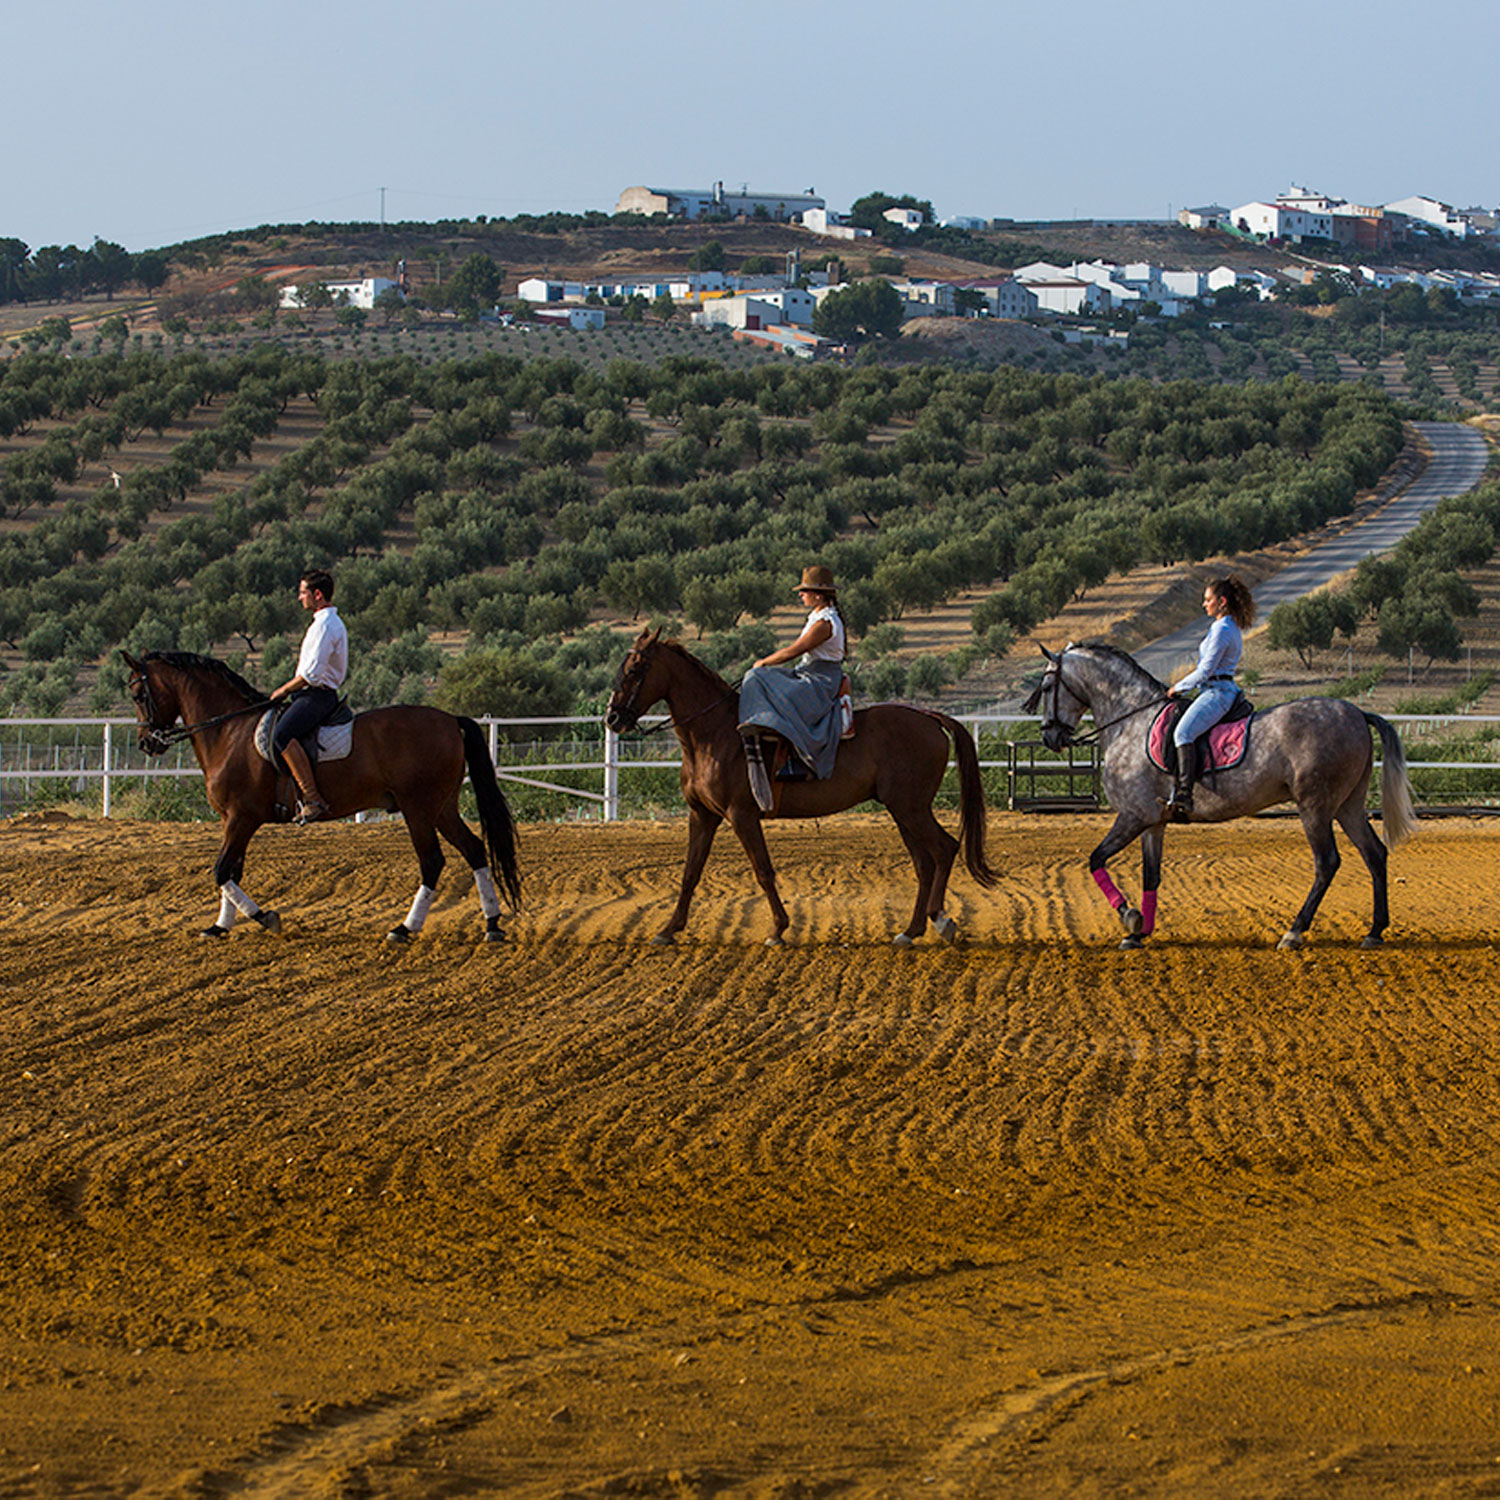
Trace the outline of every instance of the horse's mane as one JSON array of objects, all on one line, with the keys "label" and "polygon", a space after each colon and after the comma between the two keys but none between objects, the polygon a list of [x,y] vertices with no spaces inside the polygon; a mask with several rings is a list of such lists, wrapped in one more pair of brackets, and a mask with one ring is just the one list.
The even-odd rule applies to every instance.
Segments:
[{"label": "horse's mane", "polygon": [[240,693],[247,703],[265,702],[266,695],[223,662],[208,656],[183,651],[148,651],[143,661],[160,661],[169,666],[185,671],[202,673],[222,680]]},{"label": "horse's mane", "polygon": [[721,692],[726,695],[734,690],[723,677],[707,664],[695,656],[676,638],[659,640],[656,644],[658,648],[670,650],[706,678]]},{"label": "horse's mane", "polygon": [[1128,666],[1134,676],[1144,685],[1148,685],[1160,692],[1165,692],[1165,686],[1130,654],[1111,642],[1096,639],[1073,644],[1071,649],[1084,650],[1113,659]]}]

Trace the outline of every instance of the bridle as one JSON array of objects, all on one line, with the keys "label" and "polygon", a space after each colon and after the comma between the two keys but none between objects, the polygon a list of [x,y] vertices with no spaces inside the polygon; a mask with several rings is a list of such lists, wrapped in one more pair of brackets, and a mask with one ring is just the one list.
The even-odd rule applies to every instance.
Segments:
[{"label": "bridle", "polygon": [[190,739],[197,733],[270,706],[272,699],[261,700],[193,724],[174,724],[162,727],[156,724],[157,712],[148,675],[143,671],[132,674],[126,687],[144,720],[138,725],[138,739],[142,750],[149,755],[162,755],[173,745]]},{"label": "bridle", "polygon": [[1084,747],[1098,743],[1104,732],[1148,709],[1170,701],[1170,694],[1161,694],[1104,722],[1097,722],[1089,734],[1079,735],[1062,720],[1060,709],[1061,692],[1066,689],[1075,700],[1088,707],[1090,702],[1063,680],[1062,659],[1067,647],[1055,657],[1050,659],[1041,680],[1023,706],[1023,712],[1032,713],[1036,711],[1051,679],[1052,701],[1050,712],[1043,715],[1042,730],[1044,734],[1049,727],[1061,727],[1067,736],[1063,747]]},{"label": "bridle", "polygon": [[610,709],[605,718],[606,726],[613,717],[623,726],[613,732],[622,737],[655,733],[668,728],[675,729],[693,721],[736,696],[737,690],[732,688],[724,694],[682,718],[669,715],[663,723],[654,725],[648,730],[639,729],[639,712],[636,707],[644,681],[649,654],[656,643],[652,642],[632,654],[636,659],[633,664],[629,656],[622,666],[616,689],[617,693],[631,674],[634,678],[630,696],[624,704]]}]

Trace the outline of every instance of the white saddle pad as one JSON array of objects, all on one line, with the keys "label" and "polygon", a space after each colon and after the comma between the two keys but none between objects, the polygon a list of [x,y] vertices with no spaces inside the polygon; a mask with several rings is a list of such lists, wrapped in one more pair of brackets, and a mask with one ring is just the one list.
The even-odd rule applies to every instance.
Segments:
[{"label": "white saddle pad", "polygon": [[[317,758],[320,763],[346,758],[351,753],[353,724],[352,722],[334,726],[324,725],[319,728],[317,736]],[[272,737],[275,710],[267,710],[258,723],[255,735],[255,745],[258,753],[269,763],[274,764]]]}]

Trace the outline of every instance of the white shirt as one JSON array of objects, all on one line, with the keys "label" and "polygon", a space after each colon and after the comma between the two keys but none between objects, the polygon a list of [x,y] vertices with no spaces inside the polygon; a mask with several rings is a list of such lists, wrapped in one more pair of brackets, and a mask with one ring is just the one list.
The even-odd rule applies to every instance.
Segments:
[{"label": "white shirt", "polygon": [[348,641],[346,628],[332,604],[316,611],[302,642],[296,674],[311,686],[337,689],[344,682],[348,669]]},{"label": "white shirt", "polygon": [[821,661],[841,662],[845,654],[845,634],[843,622],[836,608],[830,605],[821,607],[811,612],[804,627],[804,631],[818,621],[825,620],[832,626],[832,634],[821,643],[804,654],[802,662]]}]

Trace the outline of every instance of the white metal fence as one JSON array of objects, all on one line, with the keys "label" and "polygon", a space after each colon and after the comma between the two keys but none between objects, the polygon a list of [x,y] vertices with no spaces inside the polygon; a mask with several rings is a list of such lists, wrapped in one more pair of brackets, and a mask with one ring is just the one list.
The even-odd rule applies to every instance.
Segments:
[{"label": "white metal fence", "polygon": [[[500,779],[595,806],[605,822],[621,818],[621,771],[675,771],[680,763],[675,738],[650,728],[665,721],[649,716],[638,733],[624,738],[603,727],[597,717],[559,716],[515,719],[481,719]],[[154,778],[196,778],[200,774],[189,745],[180,745],[166,757],[151,758],[138,749],[133,718],[0,719],[0,816],[30,804],[37,786],[63,781],[84,798],[97,782],[103,816],[111,816],[119,783],[141,783]],[[1500,715],[1386,715],[1403,731],[1410,769],[1467,774],[1500,771],[1500,761],[1423,760],[1412,752],[1430,735],[1500,724]],[[1016,714],[955,715],[977,738],[1004,725],[1036,725],[1035,717]],[[584,726],[587,732],[575,740],[515,739],[515,731],[532,728],[554,734],[564,726]],[[555,779],[559,773],[587,773],[599,788],[568,785]],[[981,757],[982,769],[1004,769],[1007,759]],[[43,745],[38,732],[51,731]]]}]

